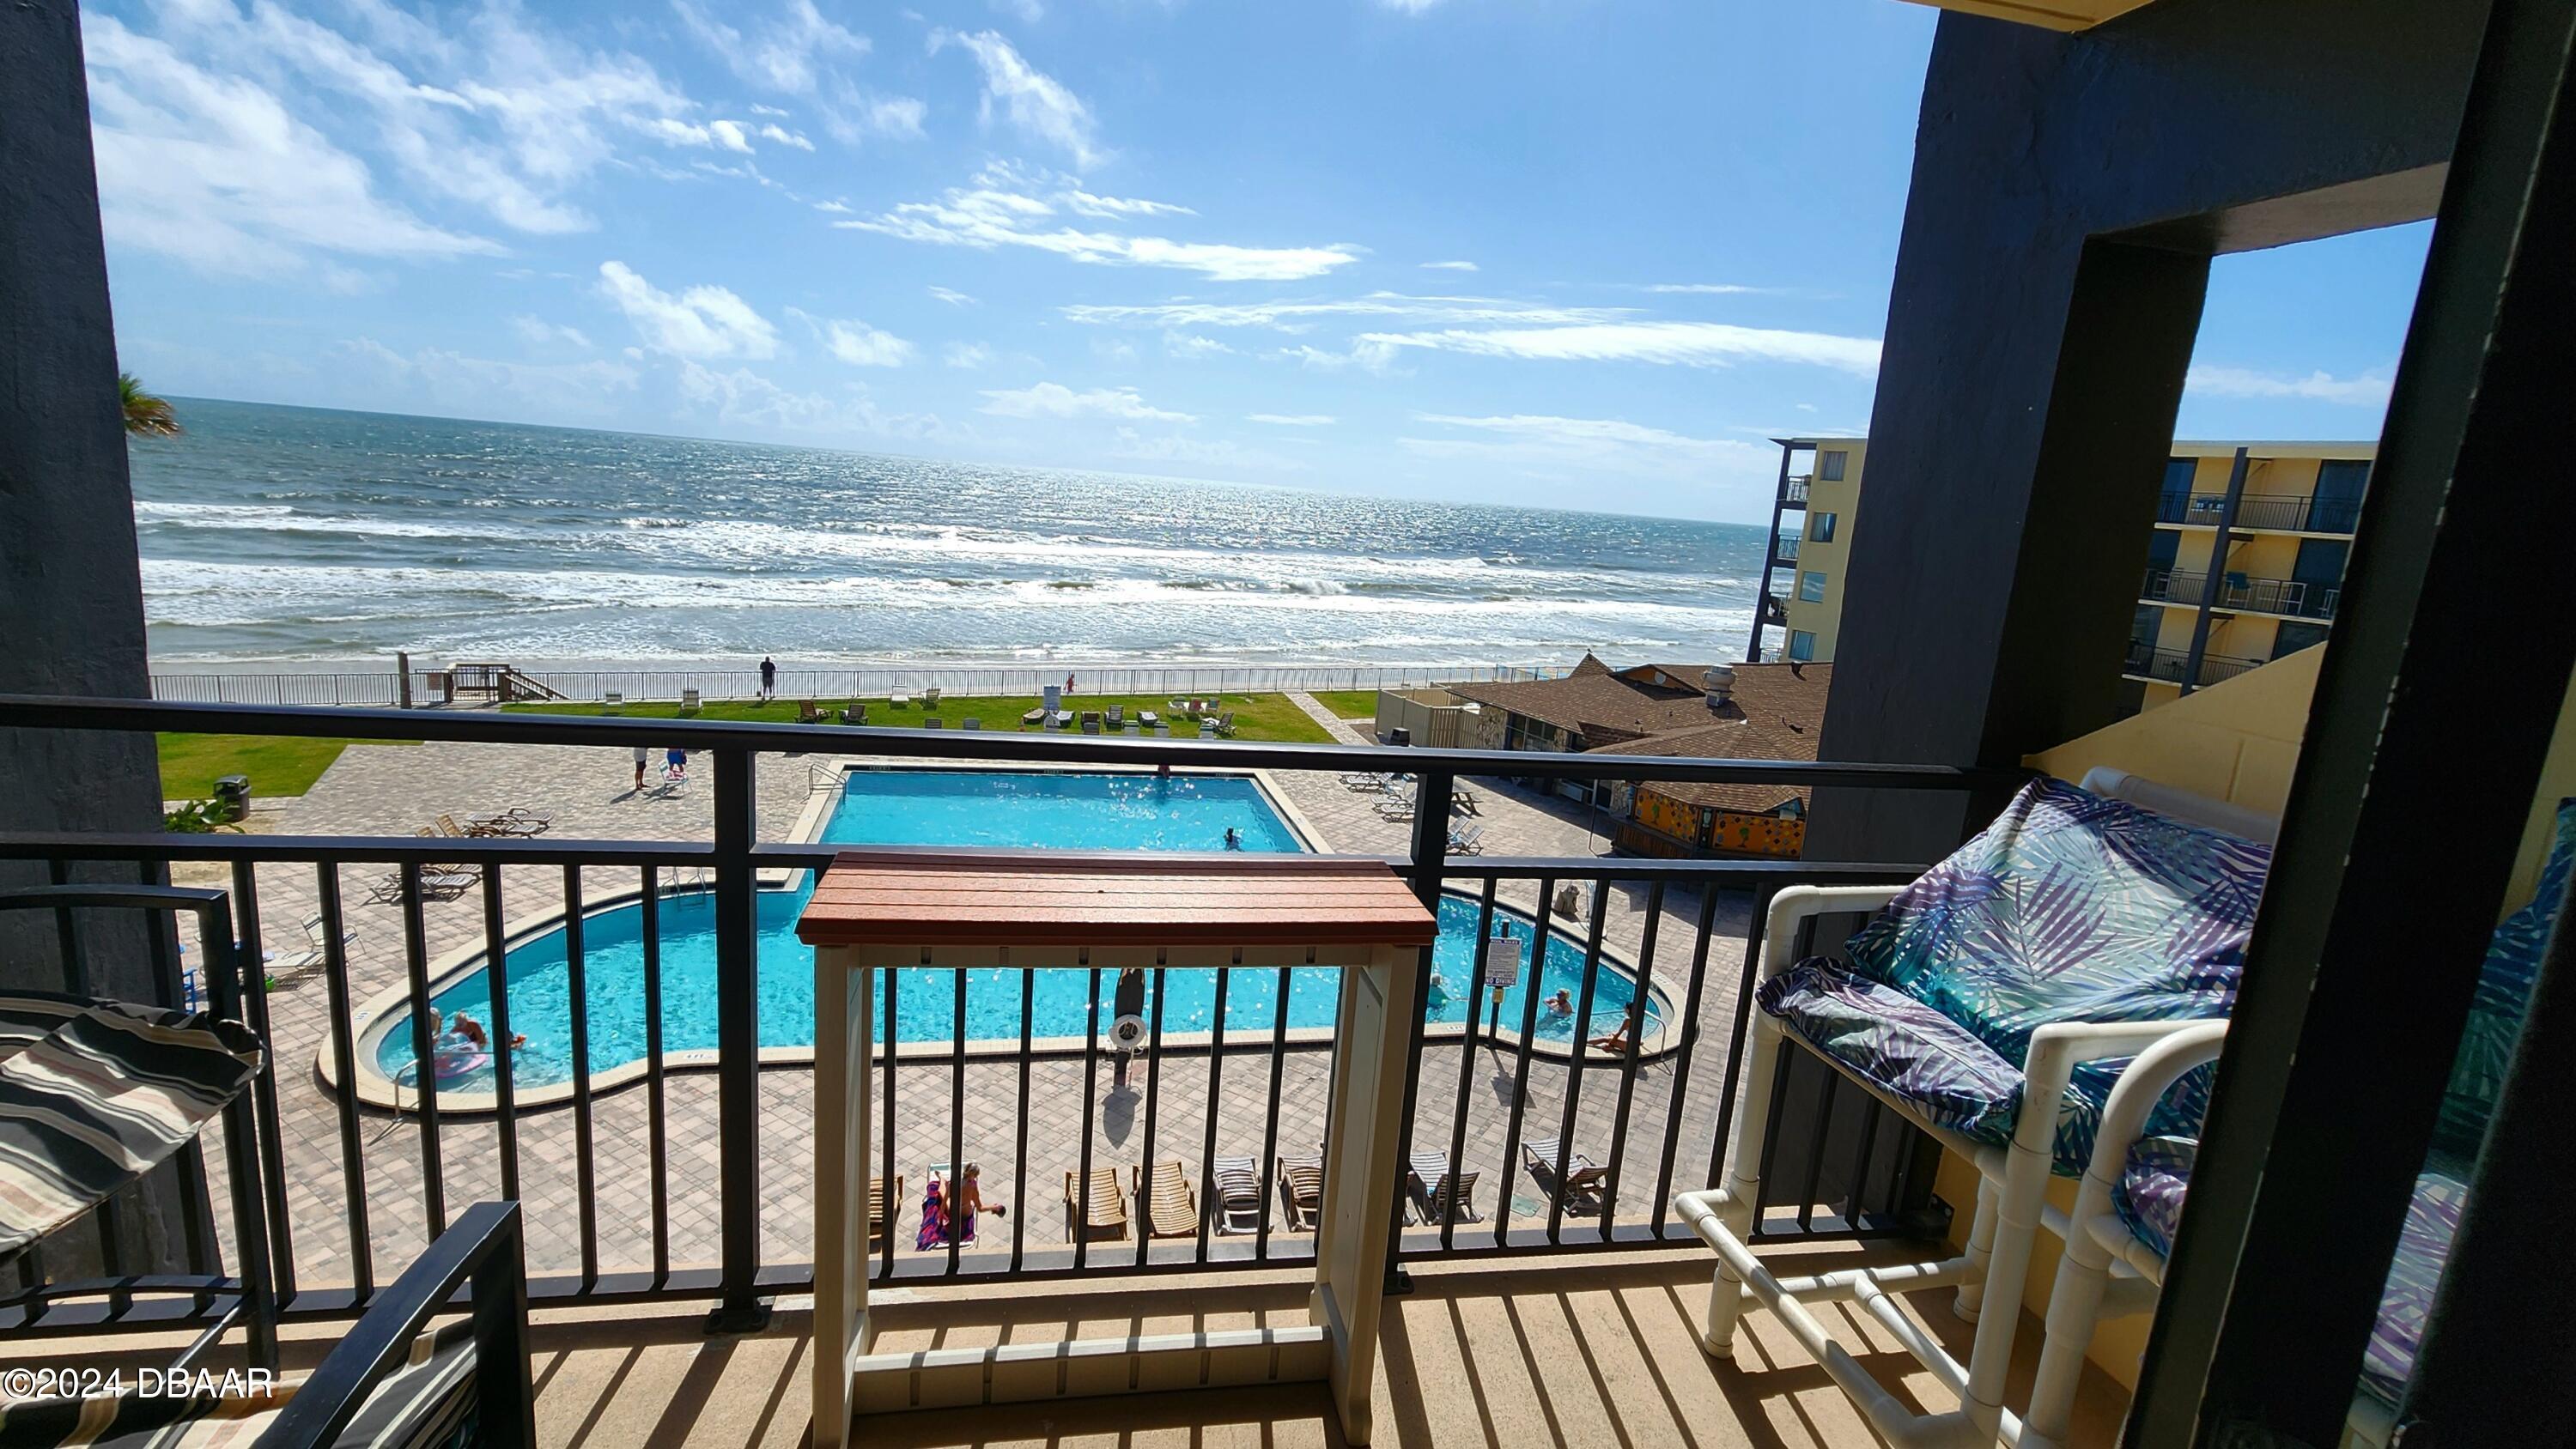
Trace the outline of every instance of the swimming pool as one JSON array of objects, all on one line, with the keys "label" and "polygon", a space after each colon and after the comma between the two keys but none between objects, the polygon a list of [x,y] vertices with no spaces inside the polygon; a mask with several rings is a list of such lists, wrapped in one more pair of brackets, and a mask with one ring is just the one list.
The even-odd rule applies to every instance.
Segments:
[{"label": "swimming pool", "polygon": [[[1190,850],[1231,824],[1249,849],[1293,853],[1304,845],[1251,777],[1224,775],[1153,776],[1068,772],[1040,777],[979,771],[855,771],[822,836],[836,842]],[[585,914],[583,956],[589,1067],[594,1076],[642,1061],[647,1054],[642,907],[627,900]],[[514,1086],[524,1092],[568,1083],[572,1077],[570,986],[565,933],[559,923],[521,938],[506,951],[511,1027],[529,1040],[514,1062]],[[658,904],[663,1046],[667,1055],[717,1048],[714,911],[710,894],[666,894]],[[762,891],[758,903],[759,1036],[763,1049],[811,1048],[814,1027],[812,952],[794,937],[811,881],[792,889]],[[967,972],[966,1037],[971,1042],[1017,1042],[1024,991],[1033,991],[1032,1038],[1081,1038],[1091,1029],[1090,972],[993,970]],[[1451,987],[1428,1014],[1434,1024],[1466,1021],[1472,978],[1478,904],[1453,894],[1439,905],[1435,969]],[[955,972],[915,968],[896,972],[894,1025],[900,1042],[948,1042],[955,1038]],[[1530,990],[1580,994],[1584,951],[1579,939],[1554,930],[1543,960],[1507,995],[1501,1020],[1517,1032]],[[1229,1034],[1271,1031],[1278,1023],[1278,970],[1246,968],[1228,973],[1225,1025]],[[1173,968],[1162,983],[1165,1033],[1206,1033],[1215,1021],[1216,971]],[[407,1010],[397,1006],[361,1028],[360,1051],[382,1079],[408,1087],[416,1074]],[[1288,973],[1287,1027],[1330,1029],[1338,1006],[1339,970],[1301,967]],[[489,971],[477,965],[432,993],[436,1010],[491,1022]],[[1593,1022],[1605,1031],[1633,1000],[1634,982],[1606,960],[1595,985]],[[488,1065],[441,1076],[441,1092],[489,1093],[494,1087]],[[1534,926],[1526,916],[1497,906],[1494,932],[1529,942]],[[1540,1010],[1538,1034],[1561,1044],[1572,1036],[1572,1023]],[[1115,973],[1103,973],[1098,1027],[1106,1034]],[[1649,1035],[1664,1016],[1661,996],[1649,994],[1645,1029]],[[881,979],[876,1018],[881,1043],[888,1023]]]}]

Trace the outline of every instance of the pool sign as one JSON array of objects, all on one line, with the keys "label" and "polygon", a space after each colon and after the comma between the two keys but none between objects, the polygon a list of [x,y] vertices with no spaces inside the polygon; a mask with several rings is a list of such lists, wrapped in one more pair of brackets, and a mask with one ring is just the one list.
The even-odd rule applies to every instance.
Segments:
[{"label": "pool sign", "polygon": [[1521,969],[1523,943],[1519,938],[1498,934],[1485,942],[1482,958],[1482,975],[1485,984],[1498,990],[1507,989],[1517,984]]}]

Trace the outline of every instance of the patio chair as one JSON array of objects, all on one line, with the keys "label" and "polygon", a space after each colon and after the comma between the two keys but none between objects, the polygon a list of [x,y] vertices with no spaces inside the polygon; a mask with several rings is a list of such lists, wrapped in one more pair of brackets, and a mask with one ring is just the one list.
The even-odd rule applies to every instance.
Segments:
[{"label": "patio chair", "polygon": [[1445,1151],[1414,1152],[1409,1163],[1407,1185],[1416,1221],[1425,1226],[1439,1226],[1445,1219],[1452,1222],[1481,1221],[1472,1201],[1477,1172],[1453,1173]]},{"label": "patio chair", "polygon": [[1198,737],[1203,740],[1212,740],[1218,738],[1219,732],[1217,724],[1212,718],[1202,717],[1199,722],[1199,728]]},{"label": "patio chair", "polygon": [[899,1220],[906,1179],[899,1173],[892,1181],[892,1192],[889,1198],[887,1180],[871,1176],[868,1183],[868,1216],[867,1239],[873,1243],[882,1240],[894,1222]]},{"label": "patio chair", "polygon": [[910,707],[911,700],[907,692],[897,691],[890,694],[888,701],[889,707],[895,709],[902,709]]},{"label": "patio chair", "polygon": [[1256,1160],[1249,1157],[1221,1157],[1214,1160],[1212,1181],[1218,1215],[1216,1225],[1219,1232],[1231,1234],[1257,1232],[1263,1224],[1266,1208]]},{"label": "patio chair", "polygon": [[926,716],[923,722],[923,727],[929,729],[937,729],[944,728],[944,720],[938,716]]},{"label": "patio chair", "polygon": [[1144,726],[1140,721],[1130,720],[1125,723],[1123,734],[1128,737],[1141,737],[1144,733]]},{"label": "patio chair", "polygon": [[[2069,1238],[2047,1308],[2046,1332],[2021,1443],[2034,1449],[2064,1443],[2086,1351],[2102,1318],[2153,1312],[2184,1206],[2197,1148],[2196,1137],[2148,1132],[2148,1118],[2172,1087],[2219,1056],[2226,1024],[2208,1021],[2174,1034],[2141,1054],[2111,1089],[2071,1218]],[[2471,1012],[2455,1054],[2429,1161],[2417,1178],[2347,1421],[2347,1443],[2387,1446],[2464,1204],[2470,1172],[2514,1049],[2569,875],[2576,870],[2576,799],[2558,808],[2553,845],[2531,900],[2497,927],[2479,975]]]},{"label": "patio chair", "polygon": [[1486,827],[1478,825],[1463,831],[1452,830],[1449,834],[1446,849],[1447,853],[1457,855],[1476,855],[1481,853],[1481,839]]},{"label": "patio chair", "polygon": [[1609,1169],[1579,1150],[1567,1151],[1561,1142],[1554,1138],[1530,1138],[1521,1143],[1522,1160],[1538,1186],[1566,1204],[1596,1201]]},{"label": "patio chair", "polygon": [[[1769,917],[1726,1186],[1677,1196],[1674,1210],[1720,1256],[1702,1346],[1715,1357],[1732,1357],[1735,1324],[1748,1300],[1771,1309],[1876,1429],[1897,1442],[1984,1443],[2021,1435],[2001,1398],[2048,1177],[2084,1171],[2113,1085],[2139,1052],[2228,1013],[2269,862],[2270,822],[2250,812],[2116,772],[2094,771],[2082,787],[2044,778],[2026,786],[1993,824],[1908,887],[1791,887],[1776,896]],[[1978,1169],[1981,1182],[1964,1255],[1781,1279],[1749,1252],[1773,1088],[1785,1046],[1808,1052]],[[1959,1408],[1926,1416],[1871,1378],[1804,1305],[1955,1285],[1957,1313],[1978,1325],[1966,1364],[1901,1318],[1888,1322],[1905,1348],[1959,1394]],[[1794,959],[1802,924],[1821,914],[1876,910],[1878,916],[1845,946],[1845,960]],[[2209,1073],[2197,1072],[2148,1116],[2151,1132],[2192,1132],[2206,1103]]]},{"label": "patio chair", "polygon": [[[464,832],[472,836],[526,838],[541,834],[550,829],[551,817],[531,810],[522,805],[495,814],[470,818]],[[451,825],[448,817],[442,815],[439,820],[443,828]]]},{"label": "patio chair", "polygon": [[818,708],[815,701],[808,699],[799,701],[796,722],[808,724],[826,722],[828,717],[824,711]]},{"label": "patio chair", "polygon": [[1109,706],[1104,713],[1104,719],[1107,726],[1114,729],[1124,725],[1124,706]]},{"label": "patio chair", "polygon": [[1390,777],[1385,771],[1357,771],[1343,773],[1339,778],[1341,784],[1347,789],[1357,793],[1378,793],[1384,790]]},{"label": "patio chair", "polygon": [[1230,736],[1235,733],[1235,713],[1229,710],[1219,714],[1214,727],[1216,732],[1221,735]]},{"label": "patio chair", "polygon": [[[952,1164],[942,1162],[928,1167],[928,1186],[938,1193],[943,1215],[954,1217],[952,1184],[957,1180]],[[925,1251],[945,1251],[949,1245],[945,1233],[931,1230],[928,1240],[916,1242],[916,1248]],[[965,1226],[961,1246],[972,1245],[977,1241],[977,1224],[968,1222]]]},{"label": "patio chair", "polygon": [[939,687],[930,687],[922,691],[922,705],[925,710],[938,708],[941,700],[943,690]]},{"label": "patio chair", "polygon": [[[307,946],[267,963],[282,976],[299,975],[319,967],[326,963],[331,943],[326,918],[318,913],[304,917],[301,927]],[[342,933],[339,944],[344,948],[358,939],[355,930]]]},{"label": "patio chair", "polygon": [[1462,786],[1453,788],[1452,801],[1453,813],[1481,816],[1481,800],[1474,792]]},{"label": "patio chair", "polygon": [[855,702],[841,710],[842,723],[849,725],[865,725],[867,721],[867,705],[863,702]]},{"label": "patio chair", "polygon": [[979,731],[983,728],[979,717],[965,717],[961,722],[961,729],[972,731]]},{"label": "patio chair", "polygon": [[1024,729],[1041,726],[1046,722],[1048,713],[1043,707],[1030,709],[1021,716],[1021,723]]},{"label": "patio chair", "polygon": [[1282,1156],[1276,1159],[1275,1171],[1283,1202],[1283,1214],[1290,1229],[1294,1231],[1314,1231],[1321,1208],[1323,1179],[1322,1160],[1319,1156],[1296,1158]]},{"label": "patio chair", "polygon": [[1114,1169],[1098,1168],[1084,1180],[1076,1170],[1064,1172],[1063,1191],[1067,1242],[1075,1242],[1078,1231],[1089,1239],[1125,1240],[1129,1234],[1126,1195],[1119,1187]]},{"label": "patio chair", "polygon": [[1375,805],[1375,812],[1381,819],[1393,822],[1409,822],[1414,818],[1416,810],[1415,802],[1409,796],[1384,799]]},{"label": "patio chair", "polygon": [[[422,901],[443,902],[459,898],[479,884],[480,873],[449,865],[425,865],[420,870],[420,893]],[[367,902],[371,904],[400,905],[404,898],[402,872],[397,869],[370,886]]]},{"label": "patio chair", "polygon": [[1179,1159],[1165,1159],[1154,1165],[1150,1178],[1141,1164],[1131,1169],[1131,1177],[1150,1238],[1195,1237],[1200,1219],[1196,1194]]},{"label": "patio chair", "polygon": [[610,690],[602,693],[602,714],[613,715],[623,715],[624,697],[621,691]]},{"label": "patio chair", "polygon": [[1171,738],[1171,729],[1168,723],[1158,723],[1153,731],[1158,738]]},{"label": "patio chair", "polygon": [[694,688],[683,688],[678,714],[682,716],[692,716],[701,712],[702,704],[700,691]]},{"label": "patio chair", "polygon": [[1082,718],[1080,725],[1080,732],[1088,736],[1099,736],[1102,732],[1102,726],[1096,715],[1087,712]]}]

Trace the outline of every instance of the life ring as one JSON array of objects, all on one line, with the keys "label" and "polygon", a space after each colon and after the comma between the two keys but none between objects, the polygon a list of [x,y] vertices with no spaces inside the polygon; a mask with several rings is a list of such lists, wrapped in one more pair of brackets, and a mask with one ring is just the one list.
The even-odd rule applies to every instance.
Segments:
[{"label": "life ring", "polygon": [[440,1049],[432,1055],[436,1078],[443,1081],[452,1079],[488,1065],[490,1058],[488,1052],[469,1047],[463,1050]]},{"label": "life ring", "polygon": [[1142,1016],[1132,1013],[1119,1016],[1113,1023],[1108,1034],[1109,1043],[1114,1050],[1132,1052],[1143,1049],[1147,1042],[1149,1034],[1148,1024]]}]

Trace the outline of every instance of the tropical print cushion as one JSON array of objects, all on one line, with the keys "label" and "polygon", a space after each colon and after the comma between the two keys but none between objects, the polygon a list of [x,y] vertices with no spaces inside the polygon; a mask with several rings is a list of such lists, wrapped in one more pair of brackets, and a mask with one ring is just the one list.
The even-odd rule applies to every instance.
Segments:
[{"label": "tropical print cushion", "polygon": [[1917,1107],[1931,1122],[1980,1141],[2001,1144],[2009,1142],[2022,1091],[2021,1073],[1977,1037],[1929,1006],[1834,962],[1813,958],[1764,983],[1757,996],[1763,1008],[1822,1051]]},{"label": "tropical print cushion", "polygon": [[[2044,778],[2025,786],[1998,819],[1903,892],[1845,948],[1852,969],[1936,1010],[2017,1067],[2026,1060],[2031,1036],[2040,1026],[2068,1022],[2179,1020],[2224,1017],[2234,1004],[2246,942],[2270,863],[2270,848]],[[2078,1175],[2089,1155],[2099,1111],[2126,1060],[2081,1066],[2058,1113],[2056,1171]],[[2214,1072],[2205,1066],[2179,1082],[2150,1120],[2149,1131],[2190,1133],[2195,1128]]]},{"label": "tropical print cushion", "polygon": [[2434,1143],[2436,1150],[2470,1158],[2478,1152],[2519,1036],[2532,988],[2571,873],[2576,867],[2576,798],[2559,803],[2553,843],[2533,898],[2496,928],[2484,963],[2444,1096]]},{"label": "tropical print cushion", "polygon": [[[2383,1290],[2379,1311],[2364,1355],[2360,1385],[2367,1395],[2395,1407],[2417,1357],[2444,1265],[2460,1225],[2467,1189],[2461,1180],[2429,1170],[2418,1176]],[[2116,1211],[2142,1242],[2161,1256],[2169,1256],[2196,1154],[2196,1142],[2188,1137],[2145,1137],[2132,1146],[2115,1199]]]}]

